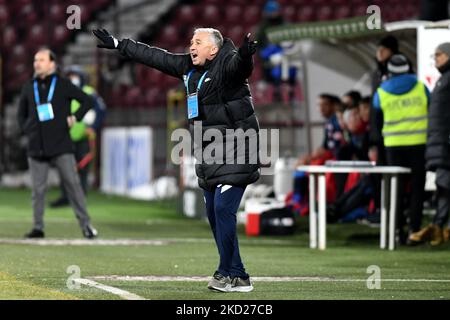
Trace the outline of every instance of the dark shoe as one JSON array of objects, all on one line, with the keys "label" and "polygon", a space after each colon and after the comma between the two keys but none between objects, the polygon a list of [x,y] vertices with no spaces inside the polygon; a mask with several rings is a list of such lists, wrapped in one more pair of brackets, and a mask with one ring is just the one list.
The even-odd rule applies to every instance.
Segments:
[{"label": "dark shoe", "polygon": [[42,230],[36,229],[32,229],[30,232],[24,235],[25,238],[44,238],[45,236],[44,232]]},{"label": "dark shoe", "polygon": [[368,222],[375,225],[379,226],[381,222],[381,215],[380,210],[377,210],[371,214],[370,213],[367,217]]},{"label": "dark shoe", "polygon": [[419,242],[412,240],[410,240],[412,239],[408,237],[408,239],[406,241],[406,246],[411,246],[409,247],[418,246],[424,244],[424,242]]},{"label": "dark shoe", "polygon": [[328,203],[326,207],[327,223],[334,223],[338,222],[339,218],[339,216],[337,212],[336,207],[334,203],[330,203],[329,205]]},{"label": "dark shoe", "polygon": [[251,281],[250,278],[245,279],[238,277],[234,277],[231,281],[231,289],[228,291],[233,292],[250,292],[254,289]]},{"label": "dark shoe", "polygon": [[379,228],[381,223],[381,217],[380,210],[377,209],[375,212],[368,214],[365,218],[361,219],[359,223],[365,225],[366,225],[372,228]]},{"label": "dark shoe", "polygon": [[406,232],[402,229],[398,229],[396,232],[396,243],[400,245],[406,245],[408,244],[408,240],[409,238],[407,232]]},{"label": "dark shoe", "polygon": [[68,199],[62,198],[60,198],[50,203],[50,207],[53,208],[57,208],[69,206],[69,202]]},{"label": "dark shoe", "polygon": [[97,237],[98,235],[98,233],[96,229],[91,226],[87,226],[83,231],[83,236],[88,239],[93,239]]},{"label": "dark shoe", "polygon": [[226,276],[223,275],[216,271],[211,279],[208,284],[207,288],[214,291],[225,292],[230,292],[231,286],[231,282],[230,277]]}]

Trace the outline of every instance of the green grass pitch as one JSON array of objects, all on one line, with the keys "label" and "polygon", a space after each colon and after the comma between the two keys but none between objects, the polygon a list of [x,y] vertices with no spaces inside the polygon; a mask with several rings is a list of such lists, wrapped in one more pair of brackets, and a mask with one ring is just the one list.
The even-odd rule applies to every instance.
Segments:
[{"label": "green grass pitch", "polygon": [[[142,244],[120,245],[38,245],[7,243],[19,239],[31,228],[31,199],[29,190],[0,189],[0,299],[123,299],[118,295],[85,285],[69,289],[67,268],[72,265],[79,266],[82,278],[91,278],[104,285],[115,287],[146,299],[203,299],[253,299],[258,300],[299,299],[450,299],[450,243],[435,248],[426,245],[412,248],[402,247],[392,252],[379,249],[379,230],[356,224],[334,224],[327,227],[328,244],[325,252],[308,249],[308,220],[304,217],[299,220],[296,235],[280,237],[246,237],[243,226],[238,227],[242,257],[248,272],[254,277],[303,277],[304,281],[254,281],[255,290],[250,293],[213,293],[206,288],[206,281],[120,281],[109,279],[95,280],[99,276],[168,276],[209,277],[214,272],[218,262],[218,256],[208,224],[204,221],[185,218],[177,213],[175,201],[146,202],[108,196],[93,192],[89,193],[88,206],[93,224],[98,230],[101,239],[166,240],[160,245]],[[81,239],[81,233],[71,208],[51,209],[47,208],[45,213],[46,239]],[[367,285],[367,268],[372,265],[379,266],[381,274],[381,289],[369,289]],[[47,202],[57,196],[56,189],[47,194]]]}]

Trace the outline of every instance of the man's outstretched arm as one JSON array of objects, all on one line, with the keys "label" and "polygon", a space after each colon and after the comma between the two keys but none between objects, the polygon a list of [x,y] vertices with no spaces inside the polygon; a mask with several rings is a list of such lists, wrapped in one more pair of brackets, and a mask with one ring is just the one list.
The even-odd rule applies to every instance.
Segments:
[{"label": "man's outstretched arm", "polygon": [[102,30],[94,30],[93,33],[101,42],[98,46],[99,48],[116,49],[123,55],[135,61],[156,69],[166,74],[179,78],[186,74],[192,66],[191,60],[189,54],[172,54],[160,48],[150,46],[146,44],[130,39],[117,40],[104,29]]},{"label": "man's outstretched arm", "polygon": [[249,78],[253,70],[253,55],[256,51],[257,47],[257,41],[251,41],[249,32],[245,37],[241,47],[237,50],[236,54],[231,57],[227,63],[226,69],[227,77],[230,81],[244,81]]}]

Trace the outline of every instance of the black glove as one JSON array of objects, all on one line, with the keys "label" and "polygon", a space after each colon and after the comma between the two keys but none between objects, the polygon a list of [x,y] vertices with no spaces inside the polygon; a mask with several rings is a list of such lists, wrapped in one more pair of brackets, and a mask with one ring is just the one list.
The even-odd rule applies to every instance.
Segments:
[{"label": "black glove", "polygon": [[103,43],[97,45],[98,48],[102,48],[113,49],[117,48],[119,41],[110,34],[107,30],[103,29],[97,29],[92,31],[92,33]]},{"label": "black glove", "polygon": [[241,57],[244,58],[248,58],[255,54],[257,49],[257,41],[254,40],[250,41],[250,37],[251,33],[249,33],[245,36],[244,41],[238,51]]}]

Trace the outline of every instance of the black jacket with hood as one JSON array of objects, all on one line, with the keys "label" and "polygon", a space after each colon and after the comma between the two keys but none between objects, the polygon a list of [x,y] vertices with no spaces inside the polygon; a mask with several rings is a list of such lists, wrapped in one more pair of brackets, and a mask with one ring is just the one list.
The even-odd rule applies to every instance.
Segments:
[{"label": "black jacket with hood", "polygon": [[[191,135],[194,130],[194,122],[201,121],[202,135],[209,129],[216,129],[223,135],[223,141],[203,139],[199,146],[194,142],[194,155],[197,161],[196,170],[199,186],[204,189],[211,191],[219,184],[225,184],[243,187],[256,181],[260,175],[260,167],[258,163],[259,142],[258,138],[259,126],[254,110],[251,94],[247,78],[251,75],[253,68],[253,62],[252,57],[242,57],[230,39],[225,39],[222,47],[215,58],[209,61],[203,66],[193,66],[190,54],[173,54],[159,48],[149,46],[131,39],[124,39],[119,42],[118,49],[121,54],[127,57],[180,79],[185,80],[188,73],[193,70],[188,85],[190,94],[195,92],[200,78],[204,72],[208,72],[198,93],[199,116],[189,120]],[[241,155],[244,140],[238,140],[231,149],[225,147],[223,142],[229,137],[233,138],[228,129],[242,129],[249,137],[246,141],[244,156],[237,160],[236,155]],[[222,151],[222,156],[215,152],[216,158],[212,163],[206,158],[200,159],[200,153],[204,156],[213,149]]]}]

